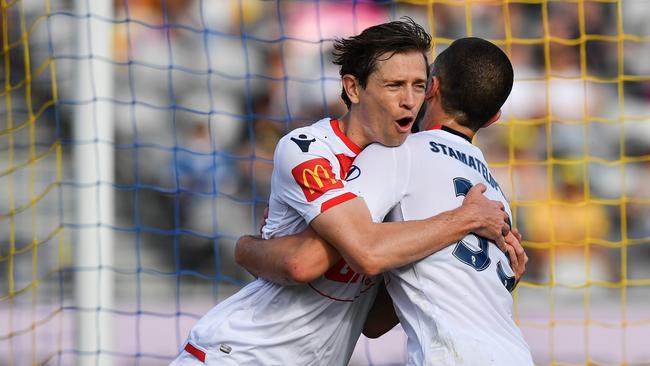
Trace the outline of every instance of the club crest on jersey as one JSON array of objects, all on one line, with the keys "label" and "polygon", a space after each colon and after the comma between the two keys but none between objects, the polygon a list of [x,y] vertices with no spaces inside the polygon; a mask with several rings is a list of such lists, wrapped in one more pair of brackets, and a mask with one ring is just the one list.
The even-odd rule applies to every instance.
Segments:
[{"label": "club crest on jersey", "polygon": [[292,175],[302,190],[308,202],[312,202],[331,189],[339,188],[343,188],[343,183],[334,175],[330,162],[324,158],[318,158],[305,161],[292,169]]},{"label": "club crest on jersey", "polygon": [[309,136],[305,134],[299,134],[297,138],[295,137],[291,137],[291,141],[292,141],[298,145],[302,152],[308,152],[310,144],[316,141],[316,139],[315,138],[309,139]]}]

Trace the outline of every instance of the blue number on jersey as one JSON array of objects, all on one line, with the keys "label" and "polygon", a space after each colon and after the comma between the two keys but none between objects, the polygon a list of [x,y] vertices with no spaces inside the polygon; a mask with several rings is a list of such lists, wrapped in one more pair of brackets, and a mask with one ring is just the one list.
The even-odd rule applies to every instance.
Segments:
[{"label": "blue number on jersey", "polygon": [[[490,265],[491,261],[489,257],[489,244],[487,239],[476,234],[472,234],[479,240],[479,250],[476,251],[469,247],[467,243],[462,240],[457,243],[452,254],[458,259],[478,271],[483,271]],[[453,181],[456,196],[465,196],[473,185],[467,178],[457,177]],[[500,282],[504,285],[509,292],[513,290],[515,285],[515,277],[507,275],[503,269],[501,261],[497,262],[497,274],[500,278]],[[509,217],[507,223],[511,226]]]},{"label": "blue number on jersey", "polygon": [[453,255],[462,262],[472,267],[478,271],[482,271],[490,265],[491,261],[488,252],[488,241],[486,238],[473,234],[479,240],[479,250],[475,251],[463,240],[458,242],[453,252]]},{"label": "blue number on jersey", "polygon": [[499,277],[501,282],[506,288],[510,293],[514,288],[516,283],[515,282],[515,277],[513,276],[509,276],[504,272],[503,267],[501,262],[500,260],[497,264],[497,273]]}]

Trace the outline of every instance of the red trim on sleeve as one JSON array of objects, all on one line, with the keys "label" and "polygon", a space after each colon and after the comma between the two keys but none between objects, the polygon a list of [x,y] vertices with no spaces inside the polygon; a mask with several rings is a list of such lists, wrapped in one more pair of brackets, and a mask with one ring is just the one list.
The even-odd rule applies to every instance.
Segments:
[{"label": "red trim on sleeve", "polygon": [[329,122],[331,122],[331,126],[334,132],[345,144],[348,148],[356,154],[359,154],[362,150],[362,148],[360,147],[347,137],[341,130],[337,119],[333,119]]},{"label": "red trim on sleeve", "polygon": [[353,193],[349,192],[347,192],[341,195],[330,199],[322,203],[321,208],[321,213],[322,213],[335,206],[344,202],[348,201],[357,197],[358,196]]},{"label": "red trim on sleeve", "polygon": [[200,361],[205,363],[205,361],[206,353],[197,348],[188,342],[184,348],[184,350],[196,357]]}]

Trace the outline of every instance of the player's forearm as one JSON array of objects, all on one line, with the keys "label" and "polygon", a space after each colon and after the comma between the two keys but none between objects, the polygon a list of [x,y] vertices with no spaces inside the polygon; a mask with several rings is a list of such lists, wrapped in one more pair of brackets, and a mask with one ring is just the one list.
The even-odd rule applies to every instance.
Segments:
[{"label": "player's forearm", "polygon": [[460,207],[424,220],[393,223],[374,223],[369,210],[362,198],[356,198],[337,205],[318,216],[311,222],[311,226],[329,243],[334,246],[354,270],[369,275],[375,275],[423,258],[459,240],[469,233],[474,232],[491,240],[495,240],[499,244],[504,242],[502,234],[509,232],[509,226],[504,222],[508,217],[501,202],[488,200],[480,193],[485,190],[485,185],[477,185],[470,190]]},{"label": "player's forearm", "polygon": [[311,282],[319,277],[335,264],[340,258],[339,253],[321,238],[311,229],[307,229],[303,233],[265,240],[257,237],[245,236],[239,239],[236,248],[236,261],[245,268],[255,275],[276,283],[287,285],[301,284]]},{"label": "player's forearm", "polygon": [[294,252],[285,257],[285,265],[292,280],[298,283],[308,283],[315,280],[320,277],[328,270],[338,263],[341,257],[338,251],[312,230],[310,229],[301,234],[300,244]]},{"label": "player's forearm", "polygon": [[470,216],[469,218],[461,208],[445,212],[430,218],[423,220],[374,224],[373,236],[365,243],[367,247],[363,263],[365,273],[373,275],[414,262],[434,253],[460,240],[477,226],[475,222]]},{"label": "player's forearm", "polygon": [[312,227],[338,250],[352,269],[370,275],[376,275],[390,269],[402,266],[425,257],[459,240],[476,227],[476,223],[469,213],[467,207],[462,207],[425,220],[374,224],[363,199],[354,199],[329,210],[312,221]]},{"label": "player's forearm", "polygon": [[279,245],[274,245],[259,237],[251,236],[243,236],[237,241],[235,251],[235,259],[237,263],[254,275],[279,284],[286,285],[298,284],[291,277],[290,272],[285,264],[286,260],[286,248]]}]

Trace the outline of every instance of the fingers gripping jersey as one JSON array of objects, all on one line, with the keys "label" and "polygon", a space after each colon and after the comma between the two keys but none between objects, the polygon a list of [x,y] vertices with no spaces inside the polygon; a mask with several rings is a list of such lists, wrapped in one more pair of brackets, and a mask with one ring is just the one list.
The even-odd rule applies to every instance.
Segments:
[{"label": "fingers gripping jersey", "polygon": [[[347,365],[376,292],[375,279],[366,277],[351,270],[342,260],[321,278],[307,285],[281,286],[259,278],[209,311],[191,330],[185,349],[190,351],[182,353],[173,365],[193,365],[197,358],[187,354],[194,352],[209,365]],[[293,131],[281,139],[276,148],[268,218],[262,235],[267,238],[292,234],[304,230],[312,219],[329,208],[355,197],[347,188],[345,176],[360,149],[343,135],[336,120],[324,119],[310,126]]]},{"label": "fingers gripping jersey", "polygon": [[[387,287],[407,337],[408,365],[466,365],[523,366],[533,364],[529,349],[512,317],[512,298],[509,291],[514,284],[514,277],[507,258],[492,242],[472,234],[420,261],[391,271],[388,275]],[[375,144],[366,148],[355,160],[355,165],[360,172],[358,178],[348,182],[349,189],[363,197],[375,220],[380,221],[390,211],[389,215],[398,220],[412,220],[423,219],[460,206],[467,191],[473,184],[482,183],[488,187],[486,197],[502,201],[510,215],[509,206],[498,184],[490,172],[481,151],[463,138],[443,130],[422,132],[409,137],[401,147],[391,149]]]}]

